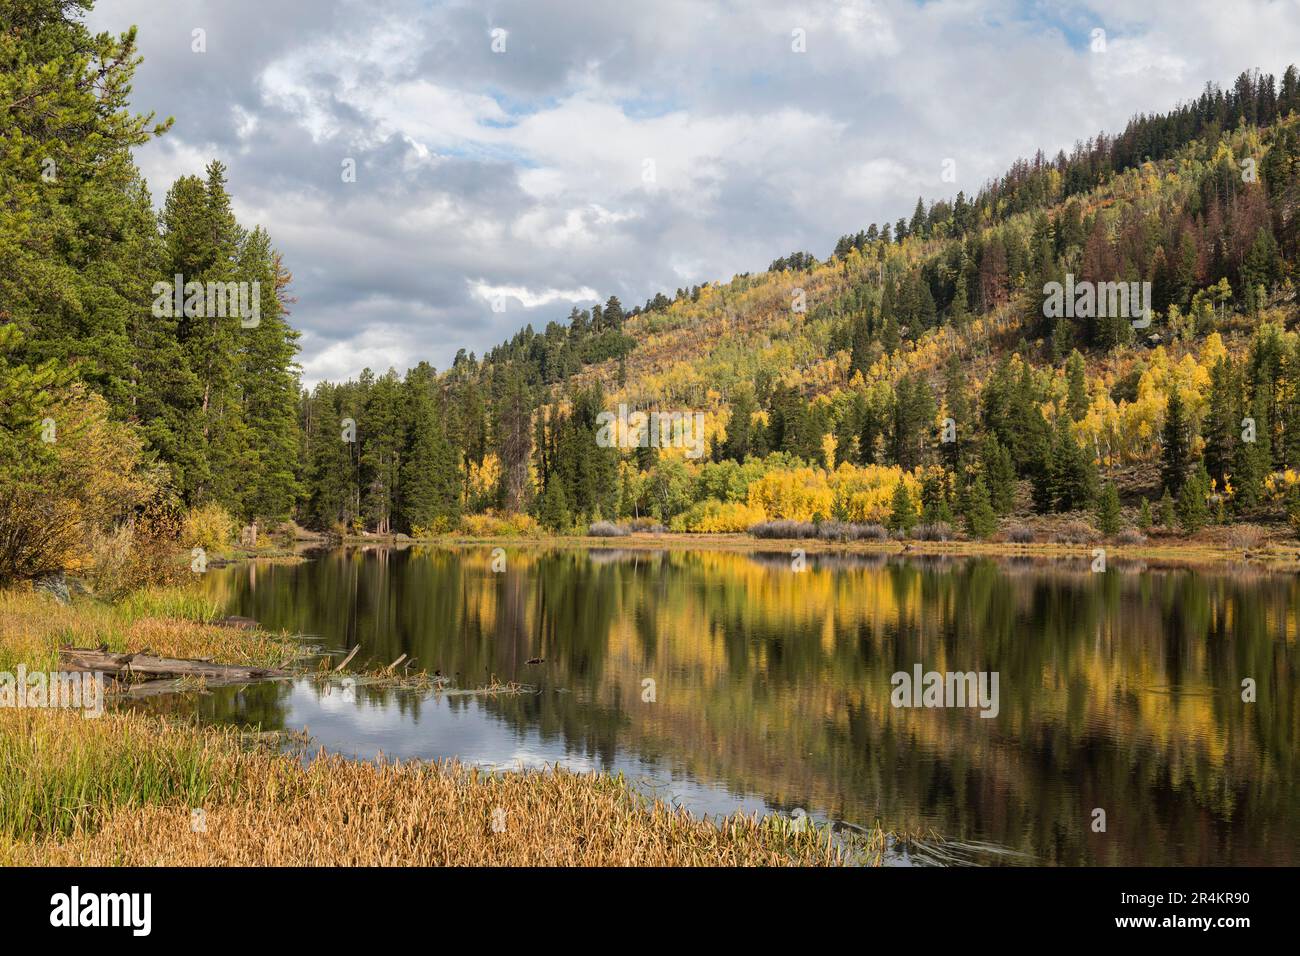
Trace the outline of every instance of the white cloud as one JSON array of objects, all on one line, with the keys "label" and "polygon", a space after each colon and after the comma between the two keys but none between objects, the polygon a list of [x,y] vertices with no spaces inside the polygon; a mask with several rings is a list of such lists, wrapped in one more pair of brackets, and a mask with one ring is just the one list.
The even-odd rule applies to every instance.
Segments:
[{"label": "white cloud", "polygon": [[[308,381],[426,359],[445,367],[459,345],[481,353],[525,324],[564,318],[570,303],[619,295],[629,306],[658,292],[756,269],[797,248],[825,255],[839,235],[910,214],[918,193],[929,200],[975,190],[1021,155],[1067,148],[1103,129],[1117,133],[1134,113],[1162,110],[1252,66],[1279,73],[1300,46],[1296,4],[1264,0],[1230,5],[1204,0],[1095,1],[1085,8],[1056,2],[861,0],[832,4],[762,0],[742,4],[680,0],[638,6],[590,0],[543,6],[520,0],[491,0],[483,5],[403,0],[381,6],[357,0],[191,0],[166,6],[143,0],[102,0],[91,21],[100,30],[141,25],[136,109],[178,116],[175,130],[137,153],[158,201],[173,178],[223,158],[241,219],[266,226],[293,270]],[[189,29],[206,25],[211,52],[199,58],[188,53]],[[357,183],[339,183],[339,162],[357,158]],[[1104,55],[1087,49],[1090,28],[1108,31]],[[508,30],[507,53],[490,52],[490,29]],[[807,31],[807,53],[791,51],[791,30]],[[956,160],[957,182],[940,178],[947,157]],[[489,308],[498,292],[513,302],[503,314]]]}]

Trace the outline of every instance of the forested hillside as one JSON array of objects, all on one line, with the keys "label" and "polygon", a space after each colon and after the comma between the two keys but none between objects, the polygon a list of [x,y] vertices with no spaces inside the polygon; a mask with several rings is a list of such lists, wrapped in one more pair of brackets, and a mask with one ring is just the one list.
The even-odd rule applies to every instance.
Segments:
[{"label": "forested hillside", "polygon": [[[462,350],[450,367],[363,373],[357,380],[300,390],[289,272],[264,229],[236,222],[220,161],[168,185],[157,210],[131,152],[169,125],[132,113],[127,94],[138,58],[134,36],[91,36],[77,16],[88,0],[19,0],[0,38],[0,580],[33,576],[156,540],[224,540],[232,526],[267,529],[291,519],[313,530],[355,533],[576,531],[598,521],[691,531],[741,531],[775,521],[887,525],[893,532],[987,537],[1035,515],[1081,512],[1104,535],[1134,524],[1193,532],[1210,523],[1300,520],[1300,340],[1294,330],[1300,178],[1300,80],[1252,73],[1163,114],[1135,117],[1120,135],[1099,134],[1065,153],[1019,161],[998,181],[838,240],[825,260],[797,251],[761,272],[663,294],[630,309],[616,298],[518,334],[479,358]],[[1149,282],[1149,317],[1045,309],[1046,287]],[[663,448],[636,430],[635,412],[701,414],[702,442],[665,432]]]},{"label": "forested hillside", "polygon": [[[1300,452],[1300,351],[1294,334],[1299,83],[1294,66],[1281,77],[1244,73],[1227,92],[1209,84],[1201,97],[1166,114],[1136,117],[1118,137],[1101,134],[1064,153],[1021,161],[975,196],[916,206],[912,216],[840,238],[826,261],[804,251],[776,260],[766,272],[661,295],[629,311],[617,299],[520,334],[478,360],[462,353],[441,376],[424,369],[319,386],[305,399],[300,418],[313,450],[302,471],[311,494],[303,519],[319,527],[445,529],[485,509],[529,512],[550,529],[571,530],[597,519],[637,520],[693,531],[738,531],[771,519],[963,526],[970,535],[988,536],[1007,515],[1082,511],[1106,534],[1132,523],[1194,531],[1209,522],[1277,520],[1294,511]],[[639,447],[637,439],[602,448],[599,415],[622,404],[632,409],[705,412],[707,460],[693,461],[683,448]],[[1044,288],[1051,283],[1150,282],[1149,325],[1121,316],[1045,316]],[[436,473],[394,466],[418,437],[450,464]],[[401,414],[399,394],[436,380],[435,410]],[[343,417],[358,421],[358,446],[340,449],[332,431]]]}]

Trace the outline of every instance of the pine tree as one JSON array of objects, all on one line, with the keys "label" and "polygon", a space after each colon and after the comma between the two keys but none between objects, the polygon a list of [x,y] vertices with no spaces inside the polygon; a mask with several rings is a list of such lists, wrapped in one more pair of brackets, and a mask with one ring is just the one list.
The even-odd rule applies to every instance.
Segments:
[{"label": "pine tree", "polygon": [[736,389],[732,397],[731,415],[727,425],[727,434],[722,451],[725,458],[742,463],[752,452],[753,417],[757,409],[753,389],[749,383],[741,383]]},{"label": "pine tree", "polygon": [[[507,370],[503,392],[496,404],[494,427],[497,445],[497,453],[501,466],[501,487],[499,495],[501,505],[508,513],[526,510],[528,490],[528,462],[532,452],[531,418],[532,404],[523,370],[512,364]],[[616,306],[618,301],[611,296],[611,303]]]},{"label": "pine tree", "polygon": [[462,492],[458,457],[445,432],[446,410],[437,391],[438,385],[432,369],[422,362],[407,378],[410,431],[405,459],[401,472],[401,501],[405,525],[415,534],[450,530],[459,518]]},{"label": "pine tree", "polygon": [[1138,527],[1144,532],[1148,531],[1152,527],[1153,521],[1149,500],[1143,495],[1141,502],[1138,519]]},{"label": "pine tree", "polygon": [[284,320],[283,295],[291,280],[264,231],[257,229],[246,238],[239,255],[239,273],[244,281],[258,283],[260,306],[257,324],[239,330],[236,377],[240,416],[244,424],[245,448],[240,478],[243,506],[240,516],[251,521],[255,536],[259,522],[275,523],[288,517],[300,490],[295,467],[298,442],[296,407],[299,384],[294,368],[299,333]]},{"label": "pine tree", "polygon": [[546,486],[540,498],[539,510],[537,517],[541,524],[549,530],[558,532],[567,530],[572,524],[563,482],[557,478],[553,478]]},{"label": "pine tree", "polygon": [[1241,384],[1230,359],[1219,359],[1211,371],[1207,408],[1202,427],[1204,439],[1204,457],[1207,470],[1221,488],[1230,474],[1235,472],[1234,460],[1240,419]]},{"label": "pine tree", "polygon": [[987,538],[997,530],[997,517],[991,504],[988,490],[982,475],[976,475],[968,491],[964,516],[967,533],[973,538]]},{"label": "pine tree", "polygon": [[891,502],[891,511],[888,520],[888,526],[890,530],[909,534],[917,522],[917,516],[911,495],[905,482],[900,480],[895,487]]},{"label": "pine tree", "polygon": [[130,112],[127,102],[138,58],[134,28],[118,36],[90,33],[82,17],[88,4],[74,0],[27,0],[4,3],[0,48],[0,246],[0,321],[15,323],[24,335],[16,358],[34,368],[52,360],[65,367],[75,365],[78,376],[104,395],[116,416],[129,416],[135,394],[131,333],[142,303],[147,301],[157,238],[147,193],[132,161],[132,151],[171,126]]},{"label": "pine tree", "polygon": [[945,403],[948,416],[952,419],[955,431],[954,440],[945,444],[945,455],[949,469],[956,473],[960,471],[964,448],[974,427],[972,406],[968,390],[966,370],[958,354],[954,349],[946,361],[944,373]]},{"label": "pine tree", "polygon": [[989,433],[984,440],[982,460],[990,502],[996,514],[1001,515],[1010,514],[1014,508],[1016,489],[1016,475],[1009,451],[998,442],[995,435]]},{"label": "pine tree", "polygon": [[1161,476],[1164,485],[1174,496],[1180,492],[1185,481],[1190,440],[1183,403],[1176,382],[1171,387],[1170,394],[1167,404],[1163,435],[1163,446]]},{"label": "pine tree", "polygon": [[1085,366],[1083,357],[1077,350],[1073,350],[1070,354],[1066,364],[1067,392],[1067,405],[1071,419],[1076,422],[1081,421],[1087,414],[1089,403],[1086,385]]},{"label": "pine tree", "polygon": [[1057,511],[1068,511],[1086,508],[1093,502],[1096,492],[1097,479],[1095,462],[1074,438],[1070,428],[1068,415],[1058,414],[1054,434],[1050,469],[1052,498]]},{"label": "pine tree", "polygon": [[381,535],[395,532],[394,519],[401,490],[400,476],[405,443],[404,396],[402,385],[395,372],[391,370],[373,382],[366,398],[360,451],[363,476],[362,512],[369,526]]},{"label": "pine tree", "polygon": [[1117,490],[1113,482],[1105,482],[1098,499],[1095,516],[1098,528],[1104,536],[1113,536],[1119,532],[1121,525],[1121,507]]},{"label": "pine tree", "polygon": [[[1266,479],[1271,467],[1272,454],[1270,432],[1267,423],[1268,410],[1264,396],[1256,395],[1251,414],[1254,421],[1253,435],[1254,441],[1241,440],[1236,443],[1231,471],[1232,500],[1234,511],[1239,514],[1245,513],[1257,508],[1263,498]],[[1226,487],[1224,483],[1219,483],[1221,489]]]},{"label": "pine tree", "polygon": [[934,471],[927,471],[921,486],[921,521],[926,524],[951,524],[953,516],[947,493],[947,482],[944,474]]},{"label": "pine tree", "polygon": [[1184,483],[1179,495],[1176,509],[1178,521],[1186,534],[1193,534],[1208,523],[1210,516],[1208,497],[1210,493],[1210,477],[1201,463]]},{"label": "pine tree", "polygon": [[1176,520],[1175,506],[1173,500],[1167,487],[1163,491],[1159,504],[1160,525],[1167,530],[1174,527]]}]

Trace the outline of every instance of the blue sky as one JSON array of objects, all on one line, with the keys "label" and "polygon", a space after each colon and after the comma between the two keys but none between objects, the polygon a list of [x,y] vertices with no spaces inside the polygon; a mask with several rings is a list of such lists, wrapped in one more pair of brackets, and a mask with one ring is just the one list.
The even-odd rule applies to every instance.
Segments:
[{"label": "blue sky", "polygon": [[[302,362],[306,382],[429,361],[444,368],[461,346],[480,354],[530,321],[536,327],[613,293],[630,306],[664,291],[765,268],[772,259],[801,248],[825,257],[839,235],[910,214],[916,201],[970,192],[1037,147],[1053,153],[1103,129],[1117,132],[1135,112],[1164,109],[1250,67],[1279,73],[1300,49],[1300,2],[1291,0],[1056,3],[878,0],[794,4],[761,0],[661,0],[653,4],[510,1],[448,4],[426,0],[99,0],[89,23],[113,31],[137,24],[142,56],[134,94],[135,109],[176,116],[175,129],[136,154],[158,202],[172,181],[216,158],[226,162],[240,220],[265,226],[295,275],[293,320],[304,332]],[[357,162],[357,182],[341,181],[345,159]],[[941,180],[944,159],[956,161],[957,182]],[[206,53],[192,51],[194,30],[205,30]]]}]

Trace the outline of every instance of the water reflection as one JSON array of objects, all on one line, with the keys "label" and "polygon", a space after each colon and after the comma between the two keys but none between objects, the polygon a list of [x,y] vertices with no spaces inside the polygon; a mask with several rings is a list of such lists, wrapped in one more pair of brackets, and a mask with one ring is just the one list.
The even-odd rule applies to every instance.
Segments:
[{"label": "water reflection", "polygon": [[[1300,863],[1300,793],[1296,786],[1296,580],[1293,576],[1114,567],[1094,575],[1087,560],[1049,565],[988,560],[809,555],[806,571],[795,573],[788,553],[508,549],[505,573],[493,573],[490,548],[335,551],[300,565],[225,568],[208,576],[230,611],[309,635],[335,651],[362,645],[356,663],[386,664],[405,654],[468,689],[496,680],[526,682],[536,693],[499,697],[429,696],[357,689],[354,700],[307,682],[224,691],[203,700],[209,717],[308,730],[325,746],[357,756],[446,757],[505,767],[546,763],[619,770],[698,810],[806,808],[820,817],[939,833],[955,841],[1000,846],[1059,864]],[[987,720],[971,709],[895,709],[890,702],[890,676],[920,663],[926,670],[999,672],[1000,713]],[[1107,832],[1092,832],[1093,808],[1106,809]],[[1245,678],[1256,681],[1256,702],[1241,701]]]}]

